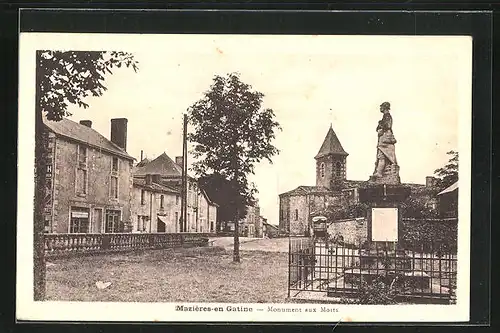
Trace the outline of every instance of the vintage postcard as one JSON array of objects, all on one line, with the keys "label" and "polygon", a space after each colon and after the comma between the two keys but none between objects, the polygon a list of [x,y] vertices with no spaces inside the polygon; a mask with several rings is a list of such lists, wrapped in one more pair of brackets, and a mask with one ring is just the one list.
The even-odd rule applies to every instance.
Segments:
[{"label": "vintage postcard", "polygon": [[265,322],[448,322],[469,320],[469,296],[472,84],[472,38],[465,36],[226,35],[20,33],[18,203],[17,292],[17,320],[56,321]]}]

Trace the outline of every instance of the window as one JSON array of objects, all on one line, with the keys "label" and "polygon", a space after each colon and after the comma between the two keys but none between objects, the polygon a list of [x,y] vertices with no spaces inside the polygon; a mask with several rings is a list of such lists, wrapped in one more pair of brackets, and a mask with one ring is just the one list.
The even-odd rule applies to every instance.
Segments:
[{"label": "window", "polygon": [[87,148],[83,146],[79,145],[78,144],[77,153],[78,157],[78,161],[79,165],[81,165],[86,166],[87,162]]},{"label": "window", "polygon": [[70,233],[89,233],[89,209],[80,207],[71,207],[70,218]]},{"label": "window", "polygon": [[117,174],[118,170],[119,161],[117,157],[113,157],[112,160],[112,172]]},{"label": "window", "polygon": [[342,170],[342,164],[340,162],[336,162],[336,176],[339,177],[341,176]]},{"label": "window", "polygon": [[118,199],[118,173],[119,161],[117,157],[112,157],[111,169],[110,188],[110,197],[113,199]]},{"label": "window", "polygon": [[52,166],[53,165],[49,164],[47,165],[46,166],[46,177],[48,178],[52,177]]},{"label": "window", "polygon": [[87,192],[87,170],[81,168],[77,168],[76,179],[76,191],[78,195],[85,195]]},{"label": "window", "polygon": [[325,165],[326,164],[322,163],[320,165],[320,177],[323,178],[324,178],[325,174]]},{"label": "window", "polygon": [[161,195],[160,198],[160,208],[164,208],[164,195]]},{"label": "window", "polygon": [[77,145],[77,165],[76,169],[75,190],[77,195],[82,196],[87,194],[88,177],[87,168],[87,148],[81,145]]},{"label": "window", "polygon": [[175,200],[177,206],[179,203],[179,195],[176,195],[176,202]]},{"label": "window", "polygon": [[295,209],[295,220],[298,220],[298,209]]},{"label": "window", "polygon": [[117,199],[118,197],[118,177],[116,176],[111,176],[110,189],[110,197],[114,199]]},{"label": "window", "polygon": [[120,211],[116,210],[107,210],[106,213],[106,219],[105,232],[108,233],[116,233],[121,231],[120,224]]},{"label": "window", "polygon": [[141,190],[141,205],[145,205],[145,190]]}]

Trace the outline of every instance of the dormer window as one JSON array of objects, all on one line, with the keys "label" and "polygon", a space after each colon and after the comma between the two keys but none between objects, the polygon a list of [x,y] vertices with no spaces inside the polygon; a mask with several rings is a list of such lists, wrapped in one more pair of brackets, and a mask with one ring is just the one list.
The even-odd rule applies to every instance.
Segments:
[{"label": "dormer window", "polygon": [[325,163],[321,163],[320,166],[320,177],[323,178],[325,177]]}]

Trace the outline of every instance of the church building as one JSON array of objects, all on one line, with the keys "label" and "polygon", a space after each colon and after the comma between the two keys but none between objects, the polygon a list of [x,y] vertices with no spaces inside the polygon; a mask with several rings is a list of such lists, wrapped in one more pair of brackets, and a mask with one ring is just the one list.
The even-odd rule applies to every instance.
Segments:
[{"label": "church building", "polygon": [[293,190],[283,193],[279,195],[279,224],[280,232],[291,235],[307,235],[311,232],[310,218],[313,214],[321,212],[328,207],[354,204],[358,202],[358,188],[365,182],[361,181],[346,180],[346,163],[348,154],[343,148],[331,125],[321,147],[315,158],[316,162],[316,186],[300,186]]}]

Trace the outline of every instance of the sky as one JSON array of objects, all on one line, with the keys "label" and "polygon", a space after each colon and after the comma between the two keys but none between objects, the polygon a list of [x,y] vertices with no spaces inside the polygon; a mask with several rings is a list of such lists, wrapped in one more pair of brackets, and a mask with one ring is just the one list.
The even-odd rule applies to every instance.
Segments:
[{"label": "sky", "polygon": [[402,181],[425,184],[425,178],[448,161],[447,150],[459,150],[459,111],[464,108],[463,96],[471,93],[470,88],[459,83],[471,76],[468,51],[469,39],[460,37],[317,36],[155,35],[74,35],[58,41],[68,49],[124,51],[133,53],[139,64],[139,71],[120,69],[107,76],[105,84],[108,89],[100,98],[87,98],[90,108],[69,107],[73,121],[87,119],[93,122],[93,128],[109,138],[111,118],[124,117],[128,119],[127,152],[139,160],[141,151],[150,159],[165,152],[173,159],[182,153],[182,114],[208,90],[215,76],[238,71],[242,80],[264,94],[264,107],[273,109],[282,128],[273,143],[281,152],[273,158],[273,163],[263,162],[257,165],[255,174],[249,177],[257,185],[261,214],[274,224],[278,223],[279,202],[278,195],[302,185],[315,185],[315,157],[331,124],[348,155],[347,162],[347,179],[367,180],[374,169],[377,137],[375,128],[380,117],[379,104],[390,101],[394,133],[397,140],[396,151]]}]

